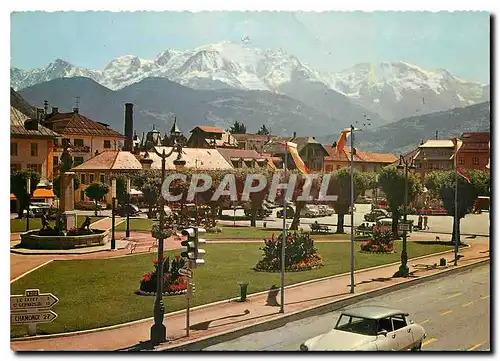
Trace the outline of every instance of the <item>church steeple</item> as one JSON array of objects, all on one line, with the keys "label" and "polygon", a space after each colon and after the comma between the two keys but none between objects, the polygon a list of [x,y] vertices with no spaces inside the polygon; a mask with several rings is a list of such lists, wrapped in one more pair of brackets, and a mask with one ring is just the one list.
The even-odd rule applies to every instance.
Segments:
[{"label": "church steeple", "polygon": [[176,117],[174,117],[174,122],[170,130],[170,135],[179,135],[182,133],[177,125],[176,121]]}]

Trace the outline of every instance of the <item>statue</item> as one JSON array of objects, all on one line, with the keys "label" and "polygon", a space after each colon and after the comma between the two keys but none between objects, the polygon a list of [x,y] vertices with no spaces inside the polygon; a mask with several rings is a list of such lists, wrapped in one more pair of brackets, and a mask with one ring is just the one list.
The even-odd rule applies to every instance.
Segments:
[{"label": "statue", "polygon": [[44,212],[41,216],[42,227],[41,230],[52,230],[52,228],[49,223],[45,214]]},{"label": "statue", "polygon": [[86,229],[89,230],[90,230],[91,218],[87,216],[85,220],[82,224],[79,229],[82,230]]}]

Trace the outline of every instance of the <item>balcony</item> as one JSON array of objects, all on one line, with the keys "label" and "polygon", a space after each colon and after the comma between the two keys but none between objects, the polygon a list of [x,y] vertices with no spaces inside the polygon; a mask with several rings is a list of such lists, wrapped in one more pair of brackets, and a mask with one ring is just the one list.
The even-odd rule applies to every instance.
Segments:
[{"label": "balcony", "polygon": [[69,145],[65,146],[59,145],[54,147],[54,151],[59,152],[63,152],[66,146],[70,148],[72,153],[90,153],[90,147],[88,146],[82,145],[84,146],[76,146],[67,144]]}]

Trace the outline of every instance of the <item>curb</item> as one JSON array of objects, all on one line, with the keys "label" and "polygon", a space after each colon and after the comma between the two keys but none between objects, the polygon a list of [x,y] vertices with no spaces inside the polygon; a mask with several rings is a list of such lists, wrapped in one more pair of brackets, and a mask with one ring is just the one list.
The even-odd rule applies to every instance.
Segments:
[{"label": "curb", "polygon": [[[262,332],[281,327],[290,322],[335,311],[356,302],[366,299],[384,294],[388,292],[392,292],[415,285],[436,279],[446,275],[464,272],[468,270],[490,262],[490,258],[455,268],[446,269],[434,274],[417,278],[374,290],[361,293],[342,299],[311,307],[304,310],[297,311],[272,320],[245,326],[230,331],[222,332],[217,334],[171,346],[163,347],[152,351],[162,352],[171,351],[201,351],[205,348],[215,344],[230,341],[245,335],[257,332]],[[116,350],[118,351],[139,351],[140,347],[135,346],[128,348]]]},{"label": "curb", "polygon": [[[111,330],[134,325],[139,323],[151,321],[155,317],[148,317],[148,318],[136,320],[120,324],[85,330],[45,335],[31,336],[15,338],[10,338],[10,342],[27,341],[38,339],[47,339],[65,337],[69,337],[89,333]],[[351,275],[347,272],[341,274],[323,277],[302,282],[286,286],[283,288],[288,289],[326,280]],[[191,307],[191,311],[193,311],[239,300],[239,296],[232,298],[218,301],[207,304]],[[400,261],[390,263],[363,269],[354,271],[354,274],[357,274],[395,265],[399,265]],[[449,250],[427,255],[416,257],[408,260],[408,262],[413,262],[420,259],[437,256],[442,254],[453,253],[453,250]],[[186,313],[185,309],[181,309],[164,315],[164,320],[166,317]],[[266,290],[247,295],[248,298],[266,294],[270,291]],[[134,256],[129,254],[124,255],[119,255],[111,258]],[[470,245],[466,245],[466,247],[470,247]]]}]

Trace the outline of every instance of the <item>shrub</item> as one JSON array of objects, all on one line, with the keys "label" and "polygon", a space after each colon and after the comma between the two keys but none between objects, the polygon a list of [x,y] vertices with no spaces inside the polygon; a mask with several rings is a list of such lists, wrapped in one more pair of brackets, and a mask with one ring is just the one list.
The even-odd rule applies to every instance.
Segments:
[{"label": "shrub", "polygon": [[393,235],[392,231],[390,227],[374,227],[372,235],[370,240],[361,243],[360,247],[361,251],[368,252],[380,253],[381,252],[386,253],[390,253],[394,251],[394,246]]},{"label": "shrub", "polygon": [[[180,292],[185,292],[187,289],[187,279],[179,274],[179,270],[185,266],[186,260],[177,254],[174,258],[171,263],[168,257],[163,256],[163,289],[165,294],[176,294]],[[153,262],[155,269],[154,271],[145,273],[142,277],[140,283],[140,292],[156,293],[157,287],[157,283],[158,259],[154,259]]]},{"label": "shrub", "polygon": [[[309,233],[298,232],[287,233],[285,253],[285,271],[301,271],[322,267],[322,260],[315,247],[314,242]],[[281,268],[282,234],[275,238],[274,233],[270,239],[264,239],[263,255],[263,259],[257,263],[255,270],[262,271],[279,271]]]}]

